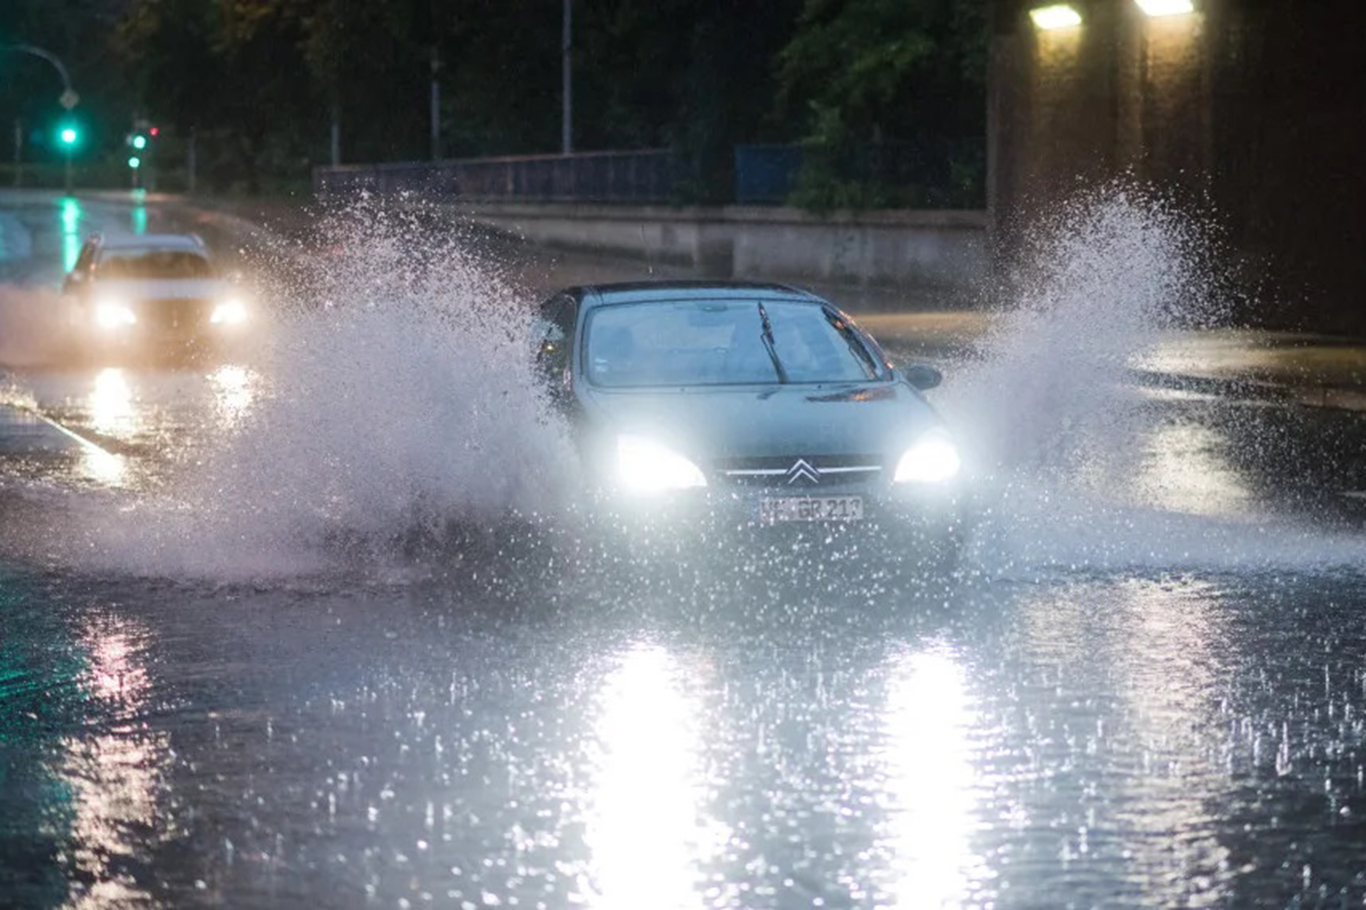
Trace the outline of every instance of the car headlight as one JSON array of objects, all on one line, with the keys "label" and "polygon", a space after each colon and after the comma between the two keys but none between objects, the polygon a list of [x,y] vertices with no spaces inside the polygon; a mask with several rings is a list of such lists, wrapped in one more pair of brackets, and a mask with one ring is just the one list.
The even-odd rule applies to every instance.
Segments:
[{"label": "car headlight", "polygon": [[949,480],[957,475],[961,467],[961,461],[956,445],[946,431],[936,428],[928,431],[908,449],[897,464],[894,481],[898,483],[936,483]]},{"label": "car headlight", "polygon": [[97,302],[94,311],[94,320],[99,327],[106,329],[115,329],[136,324],[137,318],[132,309],[123,303],[113,300],[102,300]]},{"label": "car headlight", "polygon": [[216,305],[210,316],[211,324],[228,325],[240,324],[247,319],[247,309],[241,301],[236,299],[229,299]]},{"label": "car headlight", "polygon": [[617,479],[622,487],[633,492],[646,493],[705,486],[706,482],[701,470],[689,460],[653,440],[623,434],[617,441]]}]

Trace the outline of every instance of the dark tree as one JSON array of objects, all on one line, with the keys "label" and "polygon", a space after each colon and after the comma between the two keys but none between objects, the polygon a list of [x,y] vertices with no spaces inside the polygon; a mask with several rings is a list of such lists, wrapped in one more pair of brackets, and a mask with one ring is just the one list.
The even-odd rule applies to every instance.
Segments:
[{"label": "dark tree", "polygon": [[803,117],[808,152],[798,202],[820,206],[940,203],[959,193],[976,205],[984,179],[986,20],[981,0],[806,0],[793,37],[779,54],[779,109],[789,116]]}]

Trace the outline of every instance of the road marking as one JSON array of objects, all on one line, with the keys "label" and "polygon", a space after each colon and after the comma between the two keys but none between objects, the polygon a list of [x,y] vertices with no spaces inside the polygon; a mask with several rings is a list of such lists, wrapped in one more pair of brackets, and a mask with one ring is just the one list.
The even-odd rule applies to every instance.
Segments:
[{"label": "road marking", "polygon": [[1342,496],[1350,498],[1366,500],[1366,491],[1340,491]]},{"label": "road marking", "polygon": [[95,480],[113,486],[120,486],[124,480],[126,471],[126,462],[123,456],[108,450],[82,435],[44,414],[35,407],[25,404],[10,405],[16,410],[29,415],[78,444],[86,453],[82,461],[85,473]]},{"label": "road marking", "polygon": [[86,448],[103,456],[112,457],[119,457],[114,453],[110,452],[89,439],[72,430],[42,413],[36,409],[25,405],[19,405],[18,409],[32,416]]}]

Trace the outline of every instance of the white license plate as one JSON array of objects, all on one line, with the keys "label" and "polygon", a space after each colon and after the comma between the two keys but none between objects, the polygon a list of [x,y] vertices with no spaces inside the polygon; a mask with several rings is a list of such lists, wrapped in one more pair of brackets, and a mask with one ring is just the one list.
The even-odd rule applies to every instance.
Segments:
[{"label": "white license plate", "polygon": [[759,501],[759,521],[766,523],[814,521],[844,521],[861,520],[863,516],[863,498],[858,496],[766,497]]}]

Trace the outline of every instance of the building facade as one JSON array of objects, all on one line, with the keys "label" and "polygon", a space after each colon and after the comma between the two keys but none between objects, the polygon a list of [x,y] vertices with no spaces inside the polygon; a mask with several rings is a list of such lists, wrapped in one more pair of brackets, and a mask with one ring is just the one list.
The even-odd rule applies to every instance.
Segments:
[{"label": "building facade", "polygon": [[1366,334],[1366,4],[1356,0],[992,0],[989,91],[989,203],[997,246],[1008,263],[1036,219],[1072,193],[1124,176],[1149,185],[1218,225],[1226,261],[1244,295],[1238,319],[1309,330]]}]

